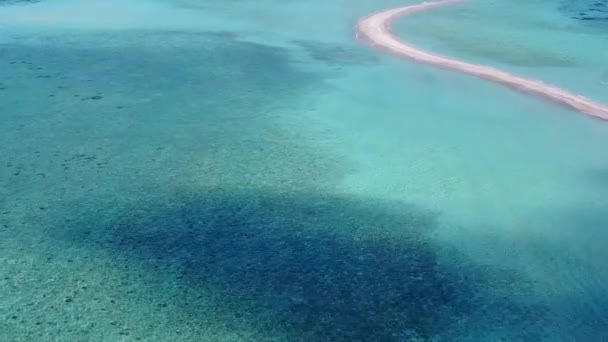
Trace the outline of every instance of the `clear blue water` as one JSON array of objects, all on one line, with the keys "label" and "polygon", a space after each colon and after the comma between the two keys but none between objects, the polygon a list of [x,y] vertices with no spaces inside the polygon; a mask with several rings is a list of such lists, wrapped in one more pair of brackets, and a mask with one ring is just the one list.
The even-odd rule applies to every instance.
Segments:
[{"label": "clear blue water", "polygon": [[[606,244],[608,240],[608,123],[478,79],[398,59],[360,45],[352,36],[352,25],[358,16],[403,2],[391,0],[324,1],[90,0],[0,1],[0,341],[607,341],[608,277]],[[394,26],[399,35],[425,48],[549,81],[608,103],[608,27],[599,2],[473,0],[401,18]]]}]

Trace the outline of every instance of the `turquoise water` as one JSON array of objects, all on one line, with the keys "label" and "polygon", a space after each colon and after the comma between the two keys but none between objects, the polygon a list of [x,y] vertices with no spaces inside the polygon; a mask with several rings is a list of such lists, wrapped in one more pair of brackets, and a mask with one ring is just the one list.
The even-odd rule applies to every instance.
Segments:
[{"label": "turquoise water", "polygon": [[[606,341],[608,290],[608,213],[608,123],[475,78],[398,59],[360,45],[352,36],[353,21],[369,12],[404,3],[392,0],[323,1],[90,0],[0,1],[0,341]],[[404,17],[395,23],[395,32],[421,47],[545,80],[608,103],[608,25],[595,2],[473,0]]]}]

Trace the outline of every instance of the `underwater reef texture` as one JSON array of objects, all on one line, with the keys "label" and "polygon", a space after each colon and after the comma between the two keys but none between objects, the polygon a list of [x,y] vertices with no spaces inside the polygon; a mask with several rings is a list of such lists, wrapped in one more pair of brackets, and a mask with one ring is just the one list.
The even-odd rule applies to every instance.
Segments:
[{"label": "underwater reef texture", "polygon": [[0,0],[0,6],[3,6],[20,4],[37,3],[43,1],[41,0]]},{"label": "underwater reef texture", "polygon": [[583,21],[598,22],[608,26],[608,0],[583,0],[581,1],[563,1],[559,8],[572,18]]},{"label": "underwater reef texture", "polygon": [[[505,337],[535,339],[540,336],[546,308],[532,299],[529,281],[513,271],[480,265],[432,240],[437,214],[412,205],[342,194],[334,188],[349,170],[348,163],[334,155],[321,138],[310,142],[294,126],[288,129],[281,117],[310,108],[309,97],[323,91],[325,81],[334,76],[334,69],[302,70],[285,49],[238,41],[237,37],[220,33],[196,34],[196,39],[206,40],[205,49],[187,47],[193,37],[185,33],[158,34],[133,32],[131,37],[106,35],[63,37],[72,43],[61,47],[37,46],[3,46],[0,61],[11,69],[2,82],[4,100],[0,106],[6,120],[2,127],[2,186],[0,244],[2,250],[0,339],[15,341],[44,340],[199,340],[218,341],[251,340],[351,341],[424,340],[442,336],[485,336],[486,327],[503,327]],[[316,59],[344,58],[344,49],[304,42]],[[99,49],[82,49],[79,44],[90,39],[99,42]],[[372,58],[361,57],[353,60],[368,64]]]}]

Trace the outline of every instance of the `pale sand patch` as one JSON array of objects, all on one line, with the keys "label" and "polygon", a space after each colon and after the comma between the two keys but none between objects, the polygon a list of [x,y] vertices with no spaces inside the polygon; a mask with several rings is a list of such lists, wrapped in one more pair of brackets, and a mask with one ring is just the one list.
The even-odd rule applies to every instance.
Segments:
[{"label": "pale sand patch", "polygon": [[499,83],[523,92],[535,94],[575,109],[583,113],[602,119],[608,120],[608,106],[561,88],[545,83],[541,81],[520,76],[484,65],[471,63],[439,55],[419,48],[396,37],[390,30],[389,26],[392,20],[399,16],[430,8],[463,1],[465,0],[443,0],[434,2],[424,2],[419,4],[403,6],[380,11],[359,19],[356,24],[355,31],[357,39],[401,57],[466,73],[488,80]]}]

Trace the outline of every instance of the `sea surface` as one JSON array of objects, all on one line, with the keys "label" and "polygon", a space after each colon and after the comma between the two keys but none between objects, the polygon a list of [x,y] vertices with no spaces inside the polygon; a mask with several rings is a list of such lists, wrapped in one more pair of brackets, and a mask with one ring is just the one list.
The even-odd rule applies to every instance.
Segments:
[{"label": "sea surface", "polygon": [[[608,341],[608,123],[481,79],[388,56],[353,39],[355,19],[377,10],[417,1],[373,0],[46,0],[34,1],[0,0],[0,341]],[[435,52],[537,78],[608,104],[608,0],[471,0],[402,17],[394,23],[394,32],[404,39]]]}]

